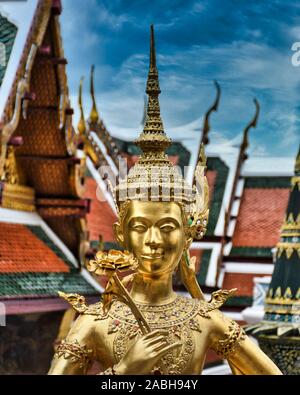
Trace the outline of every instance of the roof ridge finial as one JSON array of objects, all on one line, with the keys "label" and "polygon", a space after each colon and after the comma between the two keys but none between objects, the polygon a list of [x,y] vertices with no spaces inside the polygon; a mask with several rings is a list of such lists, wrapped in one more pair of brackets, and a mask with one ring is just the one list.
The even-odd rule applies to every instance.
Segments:
[{"label": "roof ridge finial", "polygon": [[[206,145],[210,142],[209,141],[208,135],[210,128],[211,130],[209,121],[212,111],[217,112],[220,100],[221,93],[221,89],[219,83],[215,80],[214,83],[216,90],[216,97],[213,104],[212,105],[207,111],[204,118],[203,128],[202,135],[201,143],[205,143],[203,144]],[[199,152],[200,154],[200,149]]]},{"label": "roof ridge finial", "polygon": [[84,77],[82,76],[80,80],[78,98],[78,103],[80,111],[80,118],[77,127],[78,131],[80,135],[84,135],[86,131],[86,125],[85,121],[83,108],[82,103],[82,89],[83,81]]},{"label": "roof ridge finial", "polygon": [[150,56],[149,69],[146,88],[146,92],[148,96],[147,114],[146,117],[143,131],[135,142],[141,148],[143,152],[155,152],[155,156],[165,160],[165,150],[171,145],[171,139],[165,134],[162,120],[160,114],[160,106],[158,97],[161,91],[160,90],[158,75],[158,71],[156,65],[156,55],[155,48],[154,29],[152,24],[150,30]]},{"label": "roof ridge finial", "polygon": [[90,114],[90,121],[93,123],[97,123],[99,119],[99,115],[97,109],[94,91],[94,75],[95,65],[93,65],[91,66],[90,79],[90,92],[92,100],[92,108]]},{"label": "roof ridge finial", "polygon": [[248,137],[250,128],[256,128],[257,124],[257,122],[260,110],[260,106],[258,101],[255,97],[253,100],[255,107],[255,113],[252,119],[251,120],[244,129],[243,133],[243,137],[241,146],[241,150],[246,158],[246,149],[248,148],[249,144],[249,142]]}]

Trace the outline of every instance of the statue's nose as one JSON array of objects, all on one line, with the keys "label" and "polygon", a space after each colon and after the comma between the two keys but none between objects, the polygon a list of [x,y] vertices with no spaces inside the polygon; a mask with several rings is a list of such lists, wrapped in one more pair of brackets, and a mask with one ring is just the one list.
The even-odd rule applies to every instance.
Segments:
[{"label": "statue's nose", "polygon": [[148,246],[154,248],[156,248],[160,246],[162,242],[159,230],[155,227],[153,226],[148,229],[147,236],[145,243]]}]

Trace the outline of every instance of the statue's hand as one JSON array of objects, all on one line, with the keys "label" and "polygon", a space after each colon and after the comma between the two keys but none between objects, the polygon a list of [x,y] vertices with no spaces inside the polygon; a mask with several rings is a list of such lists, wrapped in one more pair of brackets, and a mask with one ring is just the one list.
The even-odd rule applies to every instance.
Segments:
[{"label": "statue's hand", "polygon": [[167,331],[159,330],[155,330],[137,339],[137,341],[130,347],[125,355],[116,367],[115,367],[117,374],[127,375],[140,374],[149,374],[155,365],[166,353],[182,344],[180,341],[169,345],[166,339]]}]

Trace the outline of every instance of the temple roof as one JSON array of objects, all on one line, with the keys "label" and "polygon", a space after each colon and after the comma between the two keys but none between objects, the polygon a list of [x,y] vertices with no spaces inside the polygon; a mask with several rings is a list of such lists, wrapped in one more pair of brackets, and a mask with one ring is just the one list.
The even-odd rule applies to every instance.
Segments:
[{"label": "temple roof", "polygon": [[[113,224],[117,219],[116,215],[109,204],[106,200],[100,198],[101,191],[96,181],[93,177],[86,177],[86,188],[85,197],[91,200],[90,210],[87,216],[87,221],[90,241],[98,241],[100,236],[102,236],[104,242],[114,242],[115,240],[113,229]],[[96,193],[98,188],[98,194]]]},{"label": "temple roof", "polygon": [[237,253],[236,248],[273,248],[278,241],[280,236],[280,228],[286,208],[289,193],[289,189],[285,186],[280,187],[280,180],[268,180],[273,182],[274,187],[268,187],[266,180],[258,179],[254,181],[257,183],[257,188],[254,182],[247,183],[247,178],[242,197],[238,216],[232,241],[233,244],[231,254]]},{"label": "temple roof", "polygon": [[0,230],[0,249],[1,253],[0,260],[0,273],[13,273],[36,272],[59,272],[64,273],[70,271],[70,265],[68,260],[49,238],[39,226],[34,226],[18,224],[5,223],[1,223]]},{"label": "temple roof", "polygon": [[[60,1],[44,0],[29,0],[25,2],[0,3],[0,43],[7,42],[6,67],[0,66],[0,131],[1,145],[0,172],[1,176],[0,193],[0,299],[14,299],[44,297],[57,297],[57,291],[78,292],[85,294],[97,294],[102,289],[85,269],[81,267],[87,244],[85,224],[85,217],[88,210],[88,200],[83,198],[83,161],[76,151],[76,138],[72,124],[72,110],[70,105],[66,72],[65,68],[67,61],[64,56],[58,16],[62,10]],[[28,194],[32,200],[31,205],[23,204]]]},{"label": "temple roof", "polygon": [[84,269],[80,271],[77,260],[72,253],[48,226],[38,214],[4,209],[0,209],[1,220],[0,225],[0,296],[1,300],[8,299],[18,299],[26,297],[32,298],[42,296],[57,297],[57,290],[63,290],[66,292],[81,292],[88,295],[95,295],[100,289],[89,273]]}]

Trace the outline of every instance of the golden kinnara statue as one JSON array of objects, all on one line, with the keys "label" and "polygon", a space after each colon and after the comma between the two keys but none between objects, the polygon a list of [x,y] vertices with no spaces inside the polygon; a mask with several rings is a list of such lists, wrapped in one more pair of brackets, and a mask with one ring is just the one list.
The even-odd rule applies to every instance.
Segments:
[{"label": "golden kinnara statue", "polygon": [[[280,370],[246,335],[239,325],[222,314],[219,309],[233,291],[218,291],[213,294],[210,302],[206,302],[196,280],[193,268],[194,260],[189,258],[188,250],[192,240],[203,236],[208,218],[208,189],[205,174],[205,162],[203,150],[196,169],[193,188],[187,185],[177,168],[172,165],[165,152],[171,142],[164,132],[158,97],[160,92],[156,62],[153,27],[151,28],[150,63],[146,92],[148,96],[147,115],[143,131],[136,142],[143,153],[126,178],[120,181],[114,192],[115,199],[119,214],[119,221],[114,226],[117,241],[124,247],[125,251],[98,252],[95,260],[90,262],[88,269],[96,274],[108,276],[109,280],[101,302],[88,306],[84,298],[76,294],[62,295],[80,314],[65,340],[57,347],[49,374],[86,374],[93,361],[98,361],[103,368],[102,374],[159,374],[174,375],[201,374],[207,351],[211,348],[228,361],[234,374],[281,374]],[[172,289],[172,276],[175,269],[179,269],[183,282],[193,298],[177,295]],[[117,274],[132,268],[136,272],[120,279]],[[131,292],[127,292],[126,285],[132,280]]]}]

